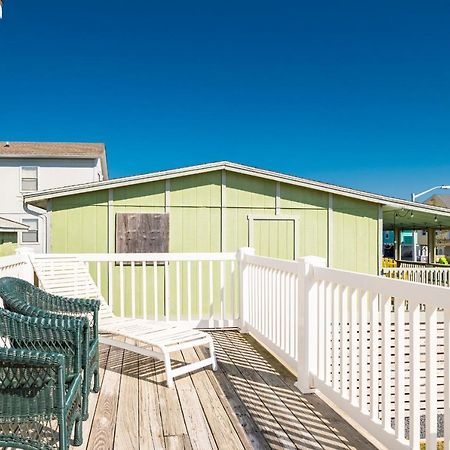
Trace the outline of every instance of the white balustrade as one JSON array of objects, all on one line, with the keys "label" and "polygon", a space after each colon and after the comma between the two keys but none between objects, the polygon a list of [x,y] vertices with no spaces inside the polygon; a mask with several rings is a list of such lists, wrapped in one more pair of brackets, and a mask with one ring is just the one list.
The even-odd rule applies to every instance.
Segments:
[{"label": "white balustrade", "polygon": [[119,316],[138,317],[154,320],[181,322],[202,328],[240,327],[239,278],[236,253],[171,253],[159,254],[153,253],[148,254],[72,254],[63,256],[76,256],[88,265],[93,279],[104,297]]},{"label": "white balustrade", "polygon": [[403,267],[398,268],[383,268],[383,273],[386,277],[434,285],[437,286],[450,287],[450,267]]},{"label": "white balustrade", "polygon": [[25,279],[28,281],[33,282],[34,275],[32,267],[28,257],[25,255],[18,255],[0,257],[0,277],[15,277]]},{"label": "white balustrade", "polygon": [[[197,327],[212,328],[239,327],[242,331],[249,332],[298,376],[297,385],[302,392],[318,392],[388,449],[419,449],[424,442],[427,449],[435,448],[439,441],[445,441],[445,448],[450,448],[450,312],[449,269],[385,269],[387,276],[375,276],[327,268],[323,259],[315,257],[301,258],[297,261],[288,261],[254,255],[253,249],[244,248],[235,253],[121,254],[81,254],[75,255],[87,264],[97,286],[117,314],[154,320],[185,322]],[[27,258],[20,256],[0,258],[0,276],[10,275],[31,278]]]}]

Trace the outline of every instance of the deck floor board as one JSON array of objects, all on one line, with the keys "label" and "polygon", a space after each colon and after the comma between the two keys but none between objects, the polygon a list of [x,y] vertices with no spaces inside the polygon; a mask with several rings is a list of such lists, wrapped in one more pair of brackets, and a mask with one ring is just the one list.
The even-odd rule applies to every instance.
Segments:
[{"label": "deck floor board", "polygon": [[[90,417],[83,425],[84,441],[82,449],[109,450],[197,449],[240,450],[297,449],[370,450],[375,448],[316,395],[301,395],[294,386],[295,378],[286,368],[252,338],[235,331],[212,331],[219,362],[219,371],[202,370],[177,378],[173,390],[165,386],[164,366],[161,362],[112,347],[101,345],[101,374],[102,388],[99,394],[91,394],[89,407]],[[202,356],[203,349],[184,351],[175,355],[174,367],[188,361],[192,362]]]}]

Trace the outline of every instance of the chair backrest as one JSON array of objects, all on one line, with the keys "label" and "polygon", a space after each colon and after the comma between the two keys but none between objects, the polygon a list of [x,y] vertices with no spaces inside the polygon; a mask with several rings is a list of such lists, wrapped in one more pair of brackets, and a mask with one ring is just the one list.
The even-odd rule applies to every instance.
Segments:
[{"label": "chair backrest", "polygon": [[43,255],[30,255],[30,259],[42,289],[53,294],[68,297],[100,299],[104,305],[106,303],[100,291],[92,278],[87,265],[75,256],[45,254]]}]

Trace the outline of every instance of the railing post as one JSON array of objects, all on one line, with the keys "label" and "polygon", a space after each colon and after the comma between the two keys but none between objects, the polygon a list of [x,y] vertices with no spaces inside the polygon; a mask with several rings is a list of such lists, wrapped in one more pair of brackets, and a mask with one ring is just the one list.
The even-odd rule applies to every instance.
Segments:
[{"label": "railing post", "polygon": [[249,315],[249,279],[248,268],[245,257],[247,255],[254,255],[256,251],[252,248],[248,247],[243,247],[238,250],[237,255],[237,259],[239,263],[239,306],[240,316],[239,320],[240,324],[240,332],[247,332],[247,326]]},{"label": "railing post", "polygon": [[326,259],[313,256],[298,258],[298,348],[298,381],[295,383],[297,388],[303,393],[310,393],[314,392],[314,376],[317,370],[318,338],[318,330],[317,328],[320,318],[317,317],[318,311],[318,283],[314,276],[314,266],[326,267]]}]

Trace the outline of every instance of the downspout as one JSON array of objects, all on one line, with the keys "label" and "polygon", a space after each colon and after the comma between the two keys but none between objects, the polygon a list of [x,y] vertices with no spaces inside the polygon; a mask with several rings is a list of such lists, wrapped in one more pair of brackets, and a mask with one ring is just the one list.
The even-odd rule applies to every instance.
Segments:
[{"label": "downspout", "polygon": [[[48,245],[48,211],[33,205],[28,205],[28,204],[24,202],[24,210],[31,215],[44,218],[45,225],[45,229],[44,248],[45,253],[48,253],[49,250]],[[36,208],[37,210],[38,211],[30,209],[30,207]]]}]

